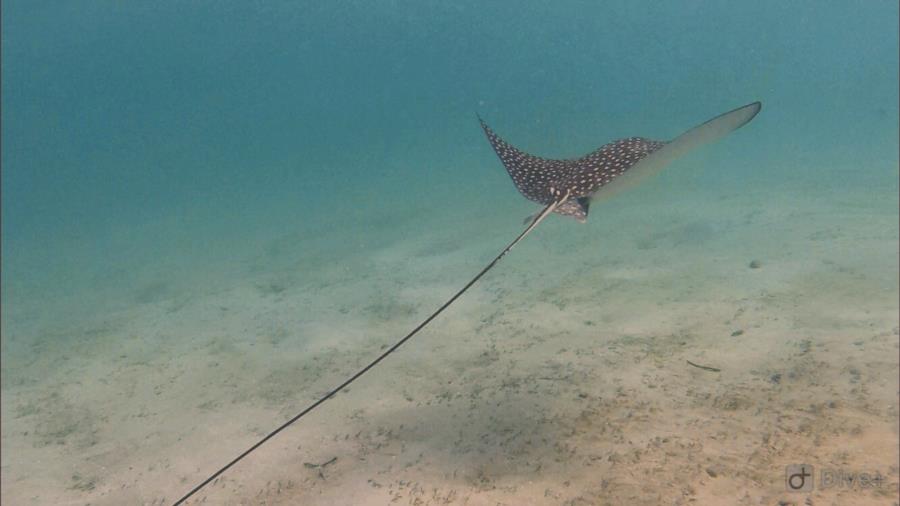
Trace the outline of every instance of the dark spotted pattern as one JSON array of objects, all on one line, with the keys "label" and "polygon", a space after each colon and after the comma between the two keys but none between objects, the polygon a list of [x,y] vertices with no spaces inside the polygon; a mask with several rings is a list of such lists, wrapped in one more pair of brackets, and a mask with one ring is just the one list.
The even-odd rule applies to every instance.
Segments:
[{"label": "dark spotted pattern", "polygon": [[503,140],[489,128],[485,122],[478,118],[493,148],[507,170],[520,193],[528,199],[543,205],[548,205],[568,192],[570,197],[553,211],[585,222],[588,213],[589,197],[599,189],[626,171],[649,154],[667,143],[638,137],[622,139],[607,144],[580,159],[554,160],[537,157],[518,150]]}]

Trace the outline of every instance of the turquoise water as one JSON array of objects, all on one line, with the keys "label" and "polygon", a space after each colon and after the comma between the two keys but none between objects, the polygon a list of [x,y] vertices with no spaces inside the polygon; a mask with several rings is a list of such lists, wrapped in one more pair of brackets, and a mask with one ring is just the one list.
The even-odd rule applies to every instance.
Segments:
[{"label": "turquoise water", "polygon": [[[477,112],[505,139],[531,153],[554,158],[578,157],[615,138],[637,135],[664,140],[724,111],[760,99],[764,109],[752,123],[716,144],[690,154],[654,180],[591,211],[588,225],[553,216],[413,346],[332,406],[215,489],[221,501],[360,503],[423,497],[410,482],[450,503],[561,503],[565,501],[655,503],[660,496],[780,498],[783,466],[805,458],[817,465],[882,472],[896,491],[898,91],[897,2],[330,2],[57,3],[12,1],[2,7],[2,269],[3,495],[15,504],[168,502],[347,375],[433,310],[515,236],[535,205],[518,195],[477,124]],[[683,444],[702,444],[708,463],[680,450],[645,487],[628,481],[647,461],[587,472],[585,454],[553,454],[560,445],[592,449],[608,464],[614,443],[596,435],[601,425],[642,434],[681,434]],[[425,402],[411,410],[407,398],[441,399],[448,380],[461,398],[515,380],[540,384],[529,372],[570,368],[566,386],[481,405]],[[519,414],[457,427],[439,421],[521,404],[546,411],[553,398],[565,399],[541,422]],[[736,365],[702,401],[683,396],[711,386],[681,359]],[[647,426],[615,414],[613,377],[619,379]],[[756,463],[741,464],[766,433],[778,440],[780,429],[790,443]],[[691,436],[677,419],[713,413],[722,425]],[[819,429],[789,430],[771,421],[777,405]],[[760,430],[724,449],[704,437],[742,431],[741,420]],[[405,451],[365,453],[380,445],[413,448],[424,457],[391,467],[387,462]],[[779,374],[766,401],[740,386]],[[324,461],[338,456],[329,480],[319,479],[303,462]],[[730,333],[756,328],[767,337],[736,347]],[[837,414],[810,415],[806,405],[836,401]],[[369,441],[335,443],[334,434],[373,433]],[[694,356],[664,343],[683,335]],[[865,460],[868,439],[888,453]],[[884,500],[868,489],[851,497],[857,502]],[[659,398],[658,384],[681,385],[685,388]],[[650,442],[613,453],[653,452]],[[691,494],[665,484],[673,480],[690,483]],[[678,371],[660,366],[666,357],[678,357]],[[815,400],[794,397],[795,388],[819,394]],[[483,433],[521,445],[510,451]],[[499,458],[474,459],[486,447]],[[380,428],[404,435],[384,441]]]}]

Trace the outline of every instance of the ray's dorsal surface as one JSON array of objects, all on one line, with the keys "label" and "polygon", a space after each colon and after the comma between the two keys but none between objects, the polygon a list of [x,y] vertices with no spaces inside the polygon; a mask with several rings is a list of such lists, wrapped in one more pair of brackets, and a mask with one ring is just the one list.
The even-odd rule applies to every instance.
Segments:
[{"label": "ray's dorsal surface", "polygon": [[571,197],[560,204],[554,212],[585,222],[592,201],[619,193],[660,172],[667,164],[691,150],[719,139],[749,122],[761,110],[761,102],[754,102],[716,117],[684,133],[670,141],[660,141],[639,137],[633,137],[613,141],[580,158],[560,160],[542,158],[528,154],[514,147],[502,139],[479,117],[480,121],[489,141],[521,194],[530,200],[546,205],[562,191],[569,191]]},{"label": "ray's dorsal surface", "polygon": [[197,485],[173,504],[180,505],[255,450],[358,379],[409,340],[446,309],[500,261],[509,251],[529,234],[550,214],[557,213],[585,222],[592,201],[602,188],[602,196],[629,187],[661,170],[668,162],[690,150],[719,138],[749,122],[760,110],[761,104],[756,102],[711,119],[668,142],[635,137],[614,141],[581,158],[568,160],[554,160],[537,157],[518,150],[501,139],[478,117],[490,143],[509,173],[519,191],[527,198],[543,205],[543,210],[530,219],[530,224],[489,263],[441,306],[406,335],[353,375],[293,417],[276,428]]}]

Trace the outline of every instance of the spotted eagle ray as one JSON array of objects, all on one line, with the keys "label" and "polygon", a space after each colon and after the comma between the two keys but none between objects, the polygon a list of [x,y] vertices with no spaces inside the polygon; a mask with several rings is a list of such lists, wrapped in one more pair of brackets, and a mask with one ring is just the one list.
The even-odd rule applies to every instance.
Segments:
[{"label": "spotted eagle ray", "polygon": [[592,201],[618,193],[661,171],[669,162],[691,150],[714,141],[743,126],[755,117],[761,108],[761,102],[755,102],[720,115],[682,134],[670,141],[657,141],[639,137],[632,137],[613,141],[580,158],[559,160],[542,158],[523,152],[503,140],[478,116],[481,125],[491,145],[521,194],[528,199],[544,206],[542,210],[528,218],[526,228],[472,279],[414,329],[366,366],[295,416],[272,431],[194,488],[173,504],[179,505],[260,446],[348,386],[396,350],[440,314],[493,267],[517,244],[551,213],[572,217],[581,222],[586,221]]}]

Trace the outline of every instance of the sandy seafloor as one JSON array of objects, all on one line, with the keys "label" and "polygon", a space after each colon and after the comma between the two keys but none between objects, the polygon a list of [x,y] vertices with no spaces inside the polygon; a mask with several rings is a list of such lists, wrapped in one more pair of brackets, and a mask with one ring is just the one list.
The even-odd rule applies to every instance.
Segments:
[{"label": "sandy seafloor", "polygon": [[[896,189],[784,186],[725,192],[676,192],[655,198],[615,200],[593,209],[589,224],[551,217],[467,295],[408,344],[349,389],[251,455],[198,495],[195,504],[467,504],[472,505],[577,504],[897,504],[898,480],[898,250]],[[349,236],[331,228],[285,230],[281,236],[247,239],[247,248],[228,261],[189,272],[170,272],[161,261],[119,292],[106,312],[66,316],[51,297],[20,302],[3,320],[2,475],[4,504],[167,504],[379,353],[433,310],[515,236],[531,205],[517,201],[491,215],[465,208],[433,209],[364,217]],[[785,492],[784,466],[795,462],[850,472],[880,472],[885,482],[877,489],[832,488],[802,495]],[[379,227],[391,229],[395,237],[378,241]],[[64,293],[58,299],[71,301],[83,295]],[[721,370],[695,369],[687,360]]]}]

